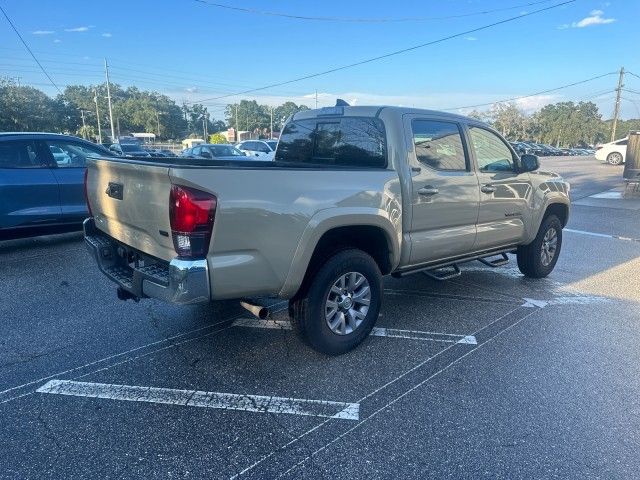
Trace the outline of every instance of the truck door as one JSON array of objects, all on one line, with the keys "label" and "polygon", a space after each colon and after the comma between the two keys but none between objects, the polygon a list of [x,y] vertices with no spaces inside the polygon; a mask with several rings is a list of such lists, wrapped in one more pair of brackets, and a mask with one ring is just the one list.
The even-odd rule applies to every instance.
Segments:
[{"label": "truck door", "polygon": [[468,125],[470,150],[477,167],[480,192],[480,203],[475,250],[514,245],[520,242],[525,234],[524,226],[530,212],[528,205],[531,199],[532,189],[529,173],[518,173],[518,157],[502,138],[494,132],[482,126]]},{"label": "truck door", "polygon": [[446,118],[427,117],[411,114],[404,117],[412,176],[412,199],[411,247],[410,264],[415,265],[453,257],[470,252],[475,242],[479,202],[479,186],[462,135],[462,126],[454,120]]}]

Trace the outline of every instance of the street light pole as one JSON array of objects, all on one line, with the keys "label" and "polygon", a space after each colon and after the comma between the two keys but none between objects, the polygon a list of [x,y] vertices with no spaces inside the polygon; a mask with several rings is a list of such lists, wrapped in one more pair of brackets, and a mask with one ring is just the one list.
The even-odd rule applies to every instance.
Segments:
[{"label": "street light pole", "polygon": [[100,123],[100,119],[98,106],[98,102],[97,89],[94,89],[94,101],[96,105],[96,112],[98,131],[99,143],[102,144],[102,136]]},{"label": "street light pole", "polygon": [[270,139],[273,139],[273,107],[271,107],[270,116]]},{"label": "street light pole", "polygon": [[109,113],[111,129],[111,137],[114,144],[116,139],[115,136],[114,122],[113,119],[112,108],[110,92],[110,86],[109,73],[108,66],[106,58],[104,59],[105,65],[105,69],[107,89],[107,93]]},{"label": "street light pole", "polygon": [[86,126],[84,113],[86,112],[82,109],[80,109],[82,121],[83,128],[82,129],[82,136],[85,140],[86,138]]}]

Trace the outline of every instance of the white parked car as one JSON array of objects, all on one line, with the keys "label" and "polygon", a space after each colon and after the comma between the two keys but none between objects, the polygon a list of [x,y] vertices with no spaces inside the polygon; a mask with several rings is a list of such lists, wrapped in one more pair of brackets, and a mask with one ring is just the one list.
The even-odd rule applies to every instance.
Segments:
[{"label": "white parked car", "polygon": [[628,139],[626,136],[625,138],[601,145],[596,147],[595,158],[601,161],[605,161],[612,165],[622,165],[625,161]]},{"label": "white parked car", "polygon": [[274,159],[277,142],[276,140],[245,140],[234,146],[249,156],[264,157],[260,160],[272,160]]}]

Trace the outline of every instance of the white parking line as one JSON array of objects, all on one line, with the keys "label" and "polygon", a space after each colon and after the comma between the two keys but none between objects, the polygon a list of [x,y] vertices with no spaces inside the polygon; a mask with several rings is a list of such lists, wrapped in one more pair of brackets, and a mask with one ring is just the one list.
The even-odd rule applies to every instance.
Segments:
[{"label": "white parking line", "polygon": [[359,420],[359,404],[319,400],[300,399],[281,397],[249,395],[163,388],[110,384],[83,382],[53,379],[38,389],[37,393],[42,393],[135,402],[154,403],[183,406],[265,413],[288,414],[350,420]]},{"label": "white parking line", "polygon": [[474,336],[468,335],[469,336],[462,335],[442,333],[411,330],[406,330],[381,327],[374,327],[370,335],[382,337],[399,338],[449,343],[471,344],[476,346],[477,342]]},{"label": "white parking line", "polygon": [[[370,333],[372,336],[396,338],[451,343],[469,344],[473,345],[477,344],[475,337],[468,335],[455,334],[409,330],[405,330],[381,327],[374,327]],[[242,318],[233,322],[232,326],[255,328],[270,329],[291,330],[292,326],[290,322],[286,320],[263,320],[251,318]]]},{"label": "white parking line", "polygon": [[627,241],[640,242],[640,238],[634,238],[622,236],[612,235],[593,232],[564,228],[563,231],[573,233],[591,236],[603,238],[615,239],[620,240]]}]

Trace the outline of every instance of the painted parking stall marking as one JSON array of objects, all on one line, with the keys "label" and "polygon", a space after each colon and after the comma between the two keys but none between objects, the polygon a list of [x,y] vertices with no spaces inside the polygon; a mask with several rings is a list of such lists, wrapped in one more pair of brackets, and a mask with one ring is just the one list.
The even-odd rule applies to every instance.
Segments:
[{"label": "painted parking stall marking", "polygon": [[302,415],[347,420],[359,420],[359,404],[321,400],[298,399],[294,398],[226,393],[151,387],[84,382],[54,379],[37,389],[37,393],[148,403],[242,411],[249,412]]},{"label": "painted parking stall marking", "polygon": [[620,240],[625,241],[640,242],[640,238],[634,238],[622,236],[605,234],[574,229],[564,228],[563,231],[578,234],[590,236]]},{"label": "painted parking stall marking", "polygon": [[433,332],[429,332],[381,327],[374,327],[370,335],[382,337],[399,338],[449,343],[469,344],[473,345],[477,344],[476,338],[471,335],[464,335],[443,333]]},{"label": "painted parking stall marking", "polygon": [[[473,345],[477,344],[475,337],[471,335],[456,334],[399,329],[382,327],[374,327],[369,335],[380,337],[396,338],[427,341],[449,343],[468,344]],[[233,322],[232,326],[265,329],[292,330],[292,326],[289,320],[264,320],[249,318],[241,318]]]}]

